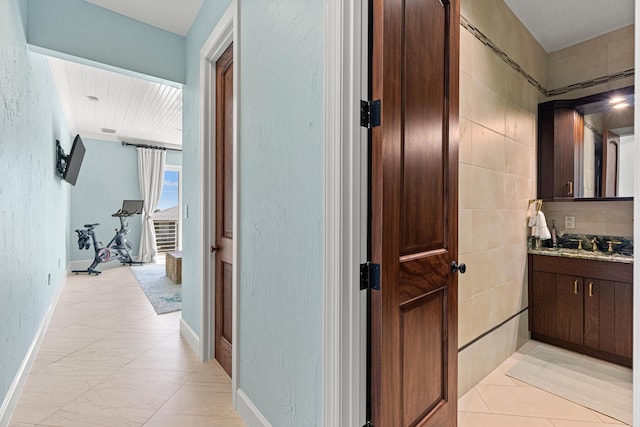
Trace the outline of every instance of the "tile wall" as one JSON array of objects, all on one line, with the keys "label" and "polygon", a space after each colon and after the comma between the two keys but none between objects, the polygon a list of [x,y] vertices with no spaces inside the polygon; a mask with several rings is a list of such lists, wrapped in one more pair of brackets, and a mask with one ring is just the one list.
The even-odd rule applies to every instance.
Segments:
[{"label": "tile wall", "polygon": [[576,98],[593,94],[620,87],[633,85],[633,74],[625,78],[615,79],[615,76],[628,70],[634,70],[634,24],[625,27],[575,45],[549,53],[547,65],[547,89],[552,90],[574,84],[604,77],[609,75],[610,82],[606,84],[593,86],[556,97],[554,98]]},{"label": "tile wall", "polygon": [[535,196],[535,154],[537,105],[542,94],[522,75],[495,53],[496,46],[538,81],[544,83],[546,73],[545,52],[501,0],[463,1],[461,13],[464,19],[494,43],[493,49],[482,42],[466,28],[461,28],[460,118],[459,259],[467,265],[467,273],[459,277],[459,344],[461,348],[488,331],[509,319],[503,326],[459,352],[459,395],[463,394],[494,369],[528,339],[527,312],[511,318],[527,306],[526,269],[527,232],[526,216],[529,199]]}]

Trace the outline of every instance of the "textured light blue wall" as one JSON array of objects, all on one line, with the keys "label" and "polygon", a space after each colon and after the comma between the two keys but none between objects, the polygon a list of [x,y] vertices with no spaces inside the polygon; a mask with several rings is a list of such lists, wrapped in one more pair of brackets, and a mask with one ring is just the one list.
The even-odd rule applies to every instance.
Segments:
[{"label": "textured light blue wall", "polygon": [[28,0],[28,43],[37,47],[58,52],[179,83],[185,83],[185,38],[181,36],[149,25],[99,7],[82,0]]},{"label": "textured light blue wall", "polygon": [[[122,207],[123,199],[141,200],[141,194],[139,190],[137,150],[132,147],[125,147],[116,142],[83,138],[86,151],[76,185],[71,190],[71,231],[68,236],[70,244],[70,261],[94,259],[93,246],[88,250],[80,250],[77,245],[77,234],[73,231],[88,223],[101,223],[96,229],[96,237],[106,245],[115,235],[114,228],[119,227],[119,219],[110,215]],[[132,244],[133,254],[138,255],[141,225],[141,215],[136,215],[128,219],[130,231],[125,238]],[[167,151],[166,165],[182,165],[181,152]],[[66,153],[70,152],[70,147],[63,147]]]},{"label": "textured light blue wall", "polygon": [[240,185],[239,288],[239,386],[274,426],[321,426],[322,367],[323,149],[323,0],[266,2],[261,0],[242,0],[241,5]]},{"label": "textured light blue wall", "polygon": [[201,191],[202,155],[199,138],[200,124],[200,97],[199,54],[200,50],[219,20],[230,4],[230,0],[204,0],[202,7],[186,39],[187,81],[183,89],[183,206],[188,205],[189,218],[184,219],[183,227],[182,318],[199,337],[201,313],[200,288],[202,281],[202,242]]},{"label": "textured light blue wall", "polygon": [[67,261],[67,233],[69,229],[69,185],[61,181],[55,171],[55,140],[59,139],[63,144],[70,145],[70,137],[47,61],[43,56],[29,52],[23,27],[26,14],[26,2],[17,0],[1,0],[0,5],[0,166],[0,273],[0,407],[30,345],[63,279]]}]

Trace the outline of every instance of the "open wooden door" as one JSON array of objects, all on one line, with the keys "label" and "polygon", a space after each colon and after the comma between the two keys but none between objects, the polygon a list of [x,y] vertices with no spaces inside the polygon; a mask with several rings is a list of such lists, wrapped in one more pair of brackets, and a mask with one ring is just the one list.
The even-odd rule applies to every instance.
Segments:
[{"label": "open wooden door", "polygon": [[457,253],[458,182],[459,0],[373,0],[372,98],[381,100],[381,125],[372,129],[371,202],[371,262],[380,265],[380,290],[371,290],[371,424],[376,427],[423,426],[456,426],[457,420]]},{"label": "open wooden door", "polygon": [[232,276],[233,254],[233,78],[233,45],[230,45],[216,63],[216,229],[215,233],[216,242],[211,249],[215,254],[215,357],[227,374],[231,377],[232,357],[232,291],[233,287]]}]

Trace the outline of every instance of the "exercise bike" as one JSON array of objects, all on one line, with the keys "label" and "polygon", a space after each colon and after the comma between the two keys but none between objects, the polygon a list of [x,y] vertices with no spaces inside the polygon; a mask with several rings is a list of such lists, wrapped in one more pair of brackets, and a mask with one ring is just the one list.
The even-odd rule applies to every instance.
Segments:
[{"label": "exercise bike", "polygon": [[105,246],[96,239],[95,229],[100,223],[89,224],[85,224],[83,229],[75,229],[78,236],[78,245],[80,250],[85,249],[89,249],[93,243],[95,255],[93,262],[86,270],[72,270],[72,274],[84,273],[98,275],[102,272],[95,269],[101,263],[118,260],[123,265],[142,265],[142,262],[133,261],[131,253],[131,245],[124,237],[129,231],[128,224],[124,219],[133,215],[142,213],[143,200],[124,200],[122,208],[112,215],[112,217],[118,217],[120,221],[120,229],[115,229],[116,233],[110,242]]}]

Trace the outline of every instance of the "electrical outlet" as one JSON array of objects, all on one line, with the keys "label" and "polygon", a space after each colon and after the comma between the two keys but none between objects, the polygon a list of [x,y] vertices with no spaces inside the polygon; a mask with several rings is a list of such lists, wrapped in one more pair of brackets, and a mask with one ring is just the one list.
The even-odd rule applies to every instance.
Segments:
[{"label": "electrical outlet", "polygon": [[566,216],[564,217],[565,221],[565,229],[575,229],[575,216]]}]

